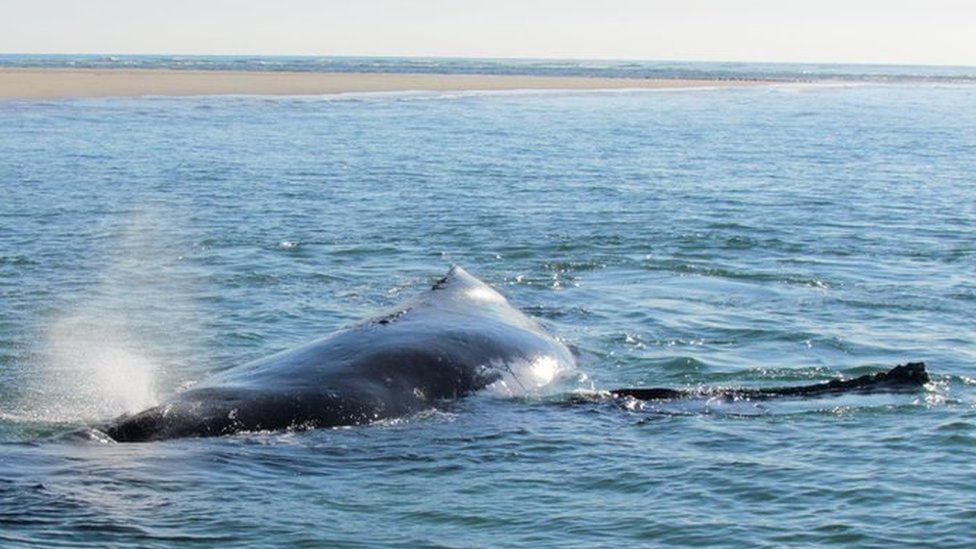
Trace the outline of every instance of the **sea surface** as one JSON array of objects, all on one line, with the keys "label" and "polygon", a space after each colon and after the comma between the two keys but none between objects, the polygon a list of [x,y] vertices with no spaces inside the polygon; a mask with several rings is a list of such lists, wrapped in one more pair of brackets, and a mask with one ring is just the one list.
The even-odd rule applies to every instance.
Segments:
[{"label": "sea surface", "polygon": [[[308,97],[121,98],[0,102],[0,545],[154,546],[185,545],[548,547],[696,545],[740,546],[973,546],[976,531],[976,85],[912,83],[791,84],[722,89],[599,92],[387,93]],[[578,351],[580,365],[543,389],[505,395],[490,391],[404,419],[361,427],[126,444],[61,436],[88,424],[141,409],[215,372],[306,342],[423,291],[455,262],[488,282]],[[811,383],[872,373],[918,359],[927,362],[934,381],[918,393],[731,402],[705,398],[645,405],[612,401],[601,391],[622,386],[747,387]]]},{"label": "sea surface", "polygon": [[414,57],[289,56],[190,55],[0,54],[0,67],[131,69],[274,71],[318,72],[454,74],[615,77],[638,78],[671,78],[733,80],[767,80],[785,82],[932,82],[976,84],[976,67],[966,66],[730,62],[699,62],[675,61],[480,58]]}]

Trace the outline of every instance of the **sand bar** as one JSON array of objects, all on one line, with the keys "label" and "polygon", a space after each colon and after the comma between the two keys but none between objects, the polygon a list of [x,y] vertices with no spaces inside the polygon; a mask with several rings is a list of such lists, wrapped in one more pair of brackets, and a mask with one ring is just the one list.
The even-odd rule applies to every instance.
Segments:
[{"label": "sand bar", "polygon": [[756,81],[614,78],[557,76],[474,75],[359,73],[209,71],[134,69],[2,68],[0,72],[0,99],[49,99],[79,97],[143,96],[147,95],[178,96],[244,94],[252,95],[313,95],[358,92],[514,90],[525,89],[643,89],[717,87],[756,85]]}]

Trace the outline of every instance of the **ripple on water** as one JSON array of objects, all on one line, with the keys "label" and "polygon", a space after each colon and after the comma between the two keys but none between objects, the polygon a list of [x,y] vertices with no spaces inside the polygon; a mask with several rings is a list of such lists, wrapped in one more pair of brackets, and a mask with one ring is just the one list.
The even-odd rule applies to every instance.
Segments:
[{"label": "ripple on water", "polygon": [[[159,98],[0,103],[0,180],[5,182],[0,219],[0,543],[103,545],[464,545],[484,546],[705,545],[972,545],[975,383],[971,187],[976,139],[972,87],[804,86],[796,88],[611,93],[379,96],[348,98]],[[420,291],[456,261],[488,281],[580,351],[579,372],[560,380],[551,395],[481,395],[402,420],[360,428],[272,433],[135,445],[37,438],[77,429],[98,395],[132,396],[141,382],[124,367],[147,359],[159,396],[245,361],[308,341]],[[622,386],[775,386],[859,375],[918,358],[928,361],[935,382],[921,394],[749,403],[701,398],[662,404],[619,403],[600,390]],[[95,329],[51,361],[47,333],[63,318],[80,318]]]}]

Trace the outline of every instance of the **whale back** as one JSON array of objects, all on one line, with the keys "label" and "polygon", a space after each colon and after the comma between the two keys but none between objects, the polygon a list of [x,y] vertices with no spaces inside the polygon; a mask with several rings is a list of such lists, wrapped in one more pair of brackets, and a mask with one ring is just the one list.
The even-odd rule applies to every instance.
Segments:
[{"label": "whale back", "polygon": [[575,363],[570,351],[488,285],[455,265],[433,287],[400,306],[300,347],[228,369],[177,394],[160,405],[133,416],[123,416],[104,429],[113,439],[135,441],[190,436],[209,436],[249,430],[351,425],[400,416],[434,406],[440,401],[462,397],[498,380],[516,364],[545,360],[567,369]]},{"label": "whale back", "polygon": [[514,306],[499,292],[459,266],[454,265],[443,278],[436,281],[430,289],[410,301],[401,304],[389,311],[366,320],[359,325],[374,324],[389,325],[405,320],[421,320],[425,317],[434,316],[438,322],[443,323],[451,321],[458,322],[464,317],[473,318],[480,322],[490,319],[519,328],[542,334],[545,334],[540,325]]}]

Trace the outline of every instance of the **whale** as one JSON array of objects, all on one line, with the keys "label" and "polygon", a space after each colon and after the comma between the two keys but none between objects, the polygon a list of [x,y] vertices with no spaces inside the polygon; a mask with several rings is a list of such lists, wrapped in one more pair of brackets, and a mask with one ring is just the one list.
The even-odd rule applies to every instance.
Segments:
[{"label": "whale", "polygon": [[663,401],[696,397],[718,397],[730,400],[743,400],[760,401],[778,398],[816,398],[855,393],[867,394],[883,392],[888,393],[913,392],[931,382],[925,362],[910,362],[893,367],[889,370],[870,374],[866,374],[850,379],[835,379],[819,383],[795,386],[748,388],[698,388],[692,389],[658,388],[623,388],[610,391],[612,397],[649,401]]},{"label": "whale", "polygon": [[459,266],[454,266],[428,290],[395,308],[297,348],[230,368],[202,381],[147,410],[123,416],[97,428],[117,442],[141,442],[176,438],[218,436],[244,431],[269,431],[357,425],[400,417],[436,407],[439,403],[464,397],[529,367],[540,366],[552,372],[575,368],[575,357],[565,344],[546,332],[537,322],[510,304],[504,296]]},{"label": "whale", "polygon": [[[211,437],[247,431],[301,430],[366,424],[410,415],[471,394],[498,382],[521,382],[517,373],[540,369],[550,372],[574,370],[577,358],[563,342],[546,332],[538,322],[523,313],[492,287],[455,265],[429,289],[392,309],[294,349],[236,366],[203,380],[142,412],[124,415],[94,428],[116,442],[143,442],[184,437]],[[703,396],[755,400],[792,397],[821,398],[837,394],[916,391],[930,381],[924,362],[912,362],[881,372],[809,385],[759,388],[622,388],[604,392],[611,400],[670,400]],[[542,376],[544,383],[555,376]]]}]

